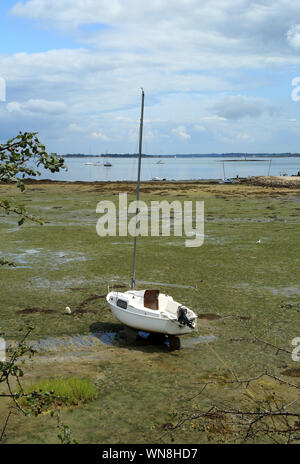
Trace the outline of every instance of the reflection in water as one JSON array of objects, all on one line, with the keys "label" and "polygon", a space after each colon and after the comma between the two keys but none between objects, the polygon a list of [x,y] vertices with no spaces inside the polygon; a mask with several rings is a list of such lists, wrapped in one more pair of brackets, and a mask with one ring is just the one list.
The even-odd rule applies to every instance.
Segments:
[{"label": "reflection in water", "polygon": [[[94,332],[89,335],[82,335],[62,337],[61,338],[51,337],[34,341],[28,342],[28,345],[38,352],[45,352],[49,351],[54,352],[58,352],[62,351],[66,356],[67,351],[89,350],[90,349],[96,348],[102,343],[106,345],[124,346],[124,341],[126,345],[140,345],[144,346],[165,345],[167,348],[169,344],[167,337],[161,336],[161,334],[150,334],[146,332],[138,331],[139,336],[136,342],[126,341],[126,337],[124,331],[122,330],[119,332]],[[209,335],[207,336],[200,336],[193,338],[181,338],[181,344],[182,348],[193,348],[200,344],[214,342],[219,338],[213,335]]]},{"label": "reflection in water", "polygon": [[115,340],[116,334],[115,332],[109,332],[105,333],[100,333],[94,334],[92,335],[96,335],[101,341],[103,343],[106,345],[113,345]]},{"label": "reflection in water", "polygon": [[[182,348],[193,348],[199,344],[210,343],[215,341],[219,338],[214,335],[209,335],[205,336],[201,336],[190,338],[181,338],[181,344]],[[116,338],[117,333],[113,332],[107,332],[105,333],[97,333],[92,335],[96,336],[103,343],[107,345],[118,345],[118,337]],[[138,335],[141,340],[145,342],[144,344],[150,345],[157,344],[161,344],[161,340],[157,339],[157,340],[153,337],[147,332],[139,331]],[[162,343],[168,346],[169,344],[167,336]],[[124,335],[122,332],[120,335]]]}]

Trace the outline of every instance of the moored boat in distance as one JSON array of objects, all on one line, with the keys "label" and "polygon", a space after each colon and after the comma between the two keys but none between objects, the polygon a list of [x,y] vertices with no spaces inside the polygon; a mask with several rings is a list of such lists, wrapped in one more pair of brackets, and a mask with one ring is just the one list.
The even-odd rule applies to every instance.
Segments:
[{"label": "moored boat in distance", "polygon": [[98,166],[102,166],[102,163],[98,163],[88,162],[83,164],[87,165]]},{"label": "moored boat in distance", "polygon": [[229,178],[228,178],[222,180],[218,183],[223,184],[231,184],[235,182],[231,179]]}]

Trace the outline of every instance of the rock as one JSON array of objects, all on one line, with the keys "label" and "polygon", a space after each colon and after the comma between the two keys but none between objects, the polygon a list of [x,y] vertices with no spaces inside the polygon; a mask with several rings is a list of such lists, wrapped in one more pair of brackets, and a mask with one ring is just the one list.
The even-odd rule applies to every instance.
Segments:
[{"label": "rock", "polygon": [[70,308],[70,307],[67,306],[64,311],[64,314],[68,315],[72,314],[72,312]]}]

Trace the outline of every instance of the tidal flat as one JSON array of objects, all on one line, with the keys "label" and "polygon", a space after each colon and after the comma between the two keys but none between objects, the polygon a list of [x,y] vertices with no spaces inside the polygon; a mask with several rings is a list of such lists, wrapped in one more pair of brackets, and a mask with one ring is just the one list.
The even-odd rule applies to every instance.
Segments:
[{"label": "tidal flat", "polygon": [[[182,337],[183,349],[170,353],[166,346],[146,344],[132,345],[122,340],[122,327],[112,315],[105,299],[108,281],[115,278],[126,287],[131,277],[133,247],[131,237],[99,237],[95,231],[99,215],[95,209],[100,200],[113,200],[118,206],[118,193],[127,192],[129,201],[135,200],[135,182],[112,182],[74,183],[42,181],[27,183],[25,192],[21,193],[12,185],[0,184],[0,195],[26,207],[28,213],[44,218],[44,226],[27,221],[19,228],[15,217],[2,214],[0,218],[0,255],[15,262],[16,267],[1,267],[0,272],[0,327],[9,343],[17,341],[20,336],[19,330],[31,321],[35,327],[30,342],[43,344],[43,340],[60,339],[59,349],[50,348],[38,351],[32,360],[26,360],[24,384],[57,375],[90,377],[101,393],[96,401],[63,410],[63,419],[71,428],[74,438],[80,443],[203,443],[220,441],[220,432],[217,427],[207,430],[191,419],[176,429],[182,411],[203,408],[217,400],[237,408],[247,401],[243,391],[225,383],[236,376],[240,379],[257,376],[266,370],[273,375],[293,383],[300,381],[293,375],[299,371],[300,364],[291,359],[292,340],[300,335],[300,273],[299,269],[300,217],[300,188],[240,184],[224,185],[202,182],[142,182],[140,198],[148,204],[152,201],[201,200],[205,201],[205,240],[201,248],[184,247],[184,237],[141,237],[138,241],[136,280],[171,283],[197,287],[193,289],[160,286],[161,290],[195,311],[200,318],[197,334]],[[12,417],[7,433],[7,443],[57,443],[55,422],[46,414],[39,417]],[[253,388],[256,396],[275,391],[282,401],[294,400],[293,389],[266,378],[255,381]],[[212,380],[225,381],[206,390],[200,397],[201,383]],[[235,440],[229,428],[224,436],[227,443]],[[0,421],[4,418],[6,405],[4,400],[0,405]],[[111,344],[93,334],[110,334]],[[85,344],[79,342],[93,336],[98,340]],[[71,307],[72,315],[62,314],[66,306]],[[199,336],[208,343],[196,343]]]}]

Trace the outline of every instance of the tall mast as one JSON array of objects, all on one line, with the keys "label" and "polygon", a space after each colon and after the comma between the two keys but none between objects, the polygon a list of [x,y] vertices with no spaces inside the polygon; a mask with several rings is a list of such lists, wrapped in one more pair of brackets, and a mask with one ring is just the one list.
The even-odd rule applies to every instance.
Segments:
[{"label": "tall mast", "polygon": [[136,202],[137,200],[136,217],[136,223],[134,241],[134,246],[133,267],[133,271],[131,283],[131,289],[135,289],[135,281],[136,259],[137,236],[137,227],[139,210],[138,205],[139,200],[140,196],[140,179],[141,169],[142,147],[143,126],[144,106],[144,91],[142,88],[141,114],[140,122],[139,141],[139,150],[138,167],[137,190],[137,195]]}]

